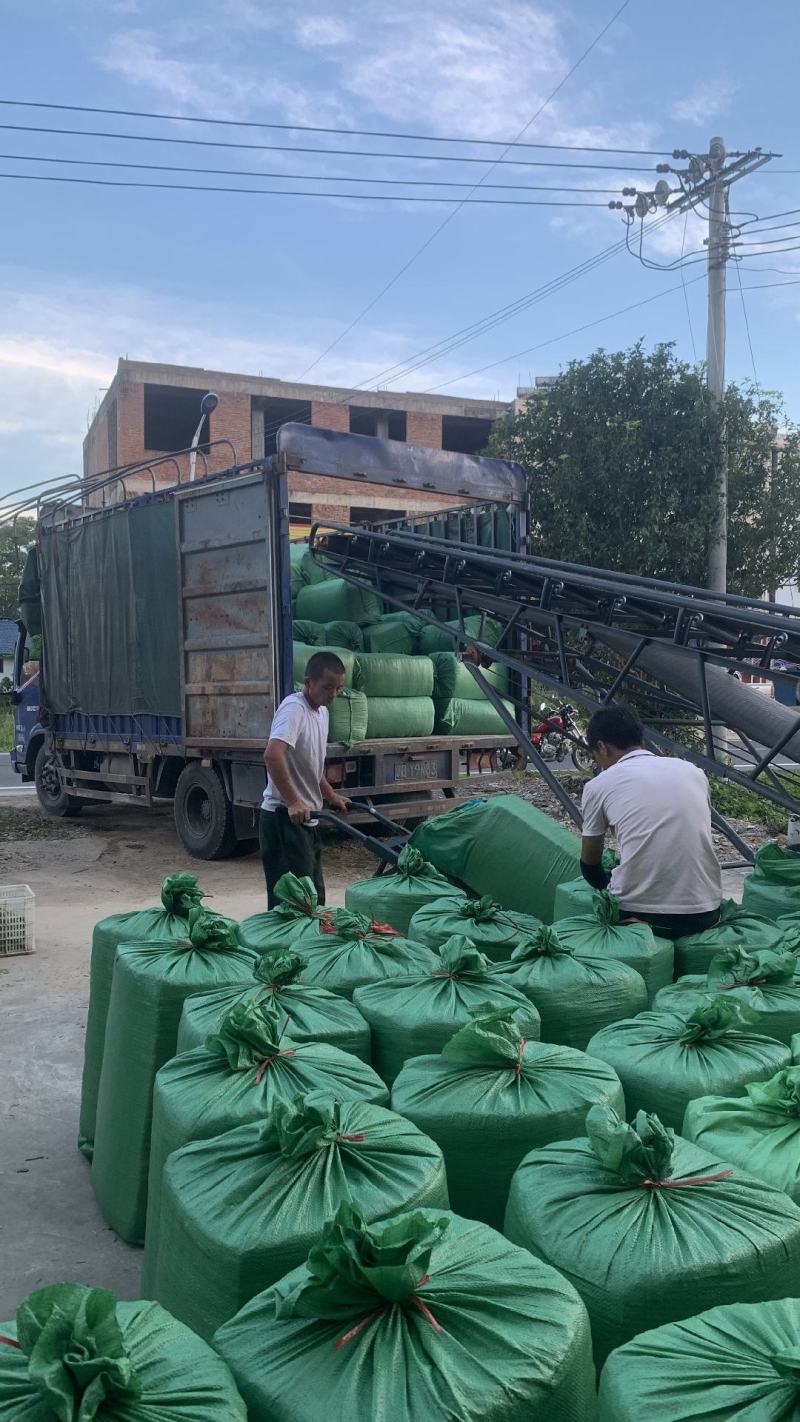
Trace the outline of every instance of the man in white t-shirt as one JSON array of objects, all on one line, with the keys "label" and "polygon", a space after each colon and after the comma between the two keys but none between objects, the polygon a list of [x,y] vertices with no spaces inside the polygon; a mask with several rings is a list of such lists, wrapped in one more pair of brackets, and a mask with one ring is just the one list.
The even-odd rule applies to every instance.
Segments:
[{"label": "man in white t-shirt", "polygon": [[[585,787],[582,800],[583,821],[581,859],[582,876],[595,888],[609,887],[620,901],[620,917],[649,923],[660,937],[675,938],[702,931],[718,921],[722,895],[721,872],[713,844],[708,783],[702,771],[684,759],[655,755],[644,747],[642,724],[633,709],[623,705],[610,705],[597,711],[590,720],[586,739],[602,773]],[[602,867],[603,841],[610,830],[616,837],[621,861],[610,876]]]},{"label": "man in white t-shirt", "polygon": [[330,651],[319,651],[309,657],[302,691],[286,697],[275,712],[264,757],[268,777],[259,819],[259,843],[267,886],[268,908],[275,907],[274,887],[285,872],[313,878],[321,904],[326,900],[316,815],[325,804],[341,814],[348,810],[350,802],[331,787],[324,774],[329,718],[328,707],[339,694],[345,680],[345,667],[340,658]]}]

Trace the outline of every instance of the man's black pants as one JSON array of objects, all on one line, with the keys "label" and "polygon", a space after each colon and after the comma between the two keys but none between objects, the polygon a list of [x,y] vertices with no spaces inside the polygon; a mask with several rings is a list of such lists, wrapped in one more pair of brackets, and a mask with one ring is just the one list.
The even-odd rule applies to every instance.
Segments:
[{"label": "man's black pants", "polygon": [[318,829],[304,825],[293,825],[286,809],[280,808],[273,811],[261,810],[259,820],[259,845],[266,882],[269,909],[274,908],[278,902],[274,894],[275,885],[284,873],[310,877],[315,884],[320,904],[325,904],[325,889],[321,860],[321,850]]},{"label": "man's black pants", "polygon": [[632,919],[649,925],[656,936],[671,940],[694,935],[703,932],[712,927],[719,921],[720,909],[694,914],[675,914],[642,912],[635,909],[628,909],[620,905],[619,912],[621,921]]}]

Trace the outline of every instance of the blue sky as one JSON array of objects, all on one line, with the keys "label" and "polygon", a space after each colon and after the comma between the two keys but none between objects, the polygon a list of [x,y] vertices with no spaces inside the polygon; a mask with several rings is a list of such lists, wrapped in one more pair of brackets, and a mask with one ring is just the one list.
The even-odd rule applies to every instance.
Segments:
[{"label": "blue sky", "polygon": [[[41,475],[77,472],[86,424],[121,355],[297,378],[453,210],[443,205],[124,190],[0,179],[0,494]],[[615,10],[615,0],[527,3],[522,0],[405,0],[309,0],[303,7],[258,0],[4,0],[0,97],[298,124],[513,139]],[[742,0],[632,0],[623,15],[524,136],[530,142],[704,150],[711,133],[723,133],[731,149],[760,145],[784,154],[772,170],[800,168],[796,72],[800,17],[790,0],[755,6]],[[308,377],[322,382],[375,385],[378,374],[591,257],[624,233],[618,214],[597,208],[471,207],[461,210],[406,273]],[[510,398],[518,386],[596,348],[673,340],[681,357],[694,357],[686,301],[698,354],[705,345],[705,285],[700,264],[685,268],[686,299],[677,273],[647,269],[627,253],[397,383],[395,387]],[[137,174],[24,162],[33,155],[295,173],[476,181],[489,164],[409,163],[341,155],[231,150],[4,131],[0,170],[135,178]],[[745,292],[758,381],[784,392],[790,416],[800,418],[797,361],[800,285]],[[370,142],[11,108],[0,109],[0,123],[349,148]],[[607,188],[611,197],[627,182],[651,185],[655,158],[642,158],[644,172],[506,168],[486,181]],[[800,173],[771,171],[738,184],[734,202],[759,215],[800,206]],[[702,253],[702,225],[676,218],[645,245],[651,260],[670,263],[684,249]],[[728,378],[753,374],[736,273],[731,271]],[[800,252],[742,263],[744,286],[800,280]],[[424,144],[373,141],[372,148],[437,152]],[[602,321],[619,308],[677,287],[640,309]],[[593,156],[533,151],[526,157],[572,162]],[[462,146],[443,151],[485,157],[487,150]],[[337,185],[308,180],[295,185],[329,190]],[[293,187],[280,177],[264,186]]]}]

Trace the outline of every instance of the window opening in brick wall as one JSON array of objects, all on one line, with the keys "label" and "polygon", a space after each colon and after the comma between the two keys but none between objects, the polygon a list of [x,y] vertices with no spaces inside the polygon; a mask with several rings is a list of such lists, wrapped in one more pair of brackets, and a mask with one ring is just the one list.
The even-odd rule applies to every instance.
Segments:
[{"label": "window opening in brick wall", "polygon": [[494,424],[493,420],[463,416],[446,416],[442,417],[442,448],[446,450],[471,454],[480,454],[485,448]]},{"label": "window opening in brick wall", "polygon": [[365,507],[351,506],[349,512],[349,521],[353,524],[366,524],[383,523],[405,517],[405,509],[391,509],[376,507]]},{"label": "window opening in brick wall", "polygon": [[382,410],[352,405],[349,410],[349,428],[351,433],[366,434],[403,442],[406,440],[406,411]]},{"label": "window opening in brick wall", "polygon": [[[202,398],[208,391],[201,389],[144,384],[144,447],[148,452],[167,453],[189,448],[200,419]],[[203,441],[197,447],[207,453],[208,442],[212,437],[209,418],[207,415],[202,432]]]},{"label": "window opening in brick wall", "polygon": [[311,424],[311,403],[293,399],[265,397],[254,401],[254,406],[264,411],[264,456],[275,454],[277,449],[277,433],[282,424],[292,422]]}]

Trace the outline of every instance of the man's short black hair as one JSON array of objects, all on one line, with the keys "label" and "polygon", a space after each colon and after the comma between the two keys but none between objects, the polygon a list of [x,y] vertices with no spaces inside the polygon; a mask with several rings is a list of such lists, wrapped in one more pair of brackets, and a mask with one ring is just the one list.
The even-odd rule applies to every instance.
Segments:
[{"label": "man's short black hair", "polygon": [[592,715],[587,730],[587,741],[591,750],[601,741],[622,750],[628,749],[642,745],[644,737],[643,727],[638,715],[631,707],[623,704],[604,706]]},{"label": "man's short black hair", "polygon": [[313,653],[306,665],[305,678],[313,681],[319,680],[328,672],[341,676],[346,675],[346,668],[340,657],[331,651],[322,650]]}]

